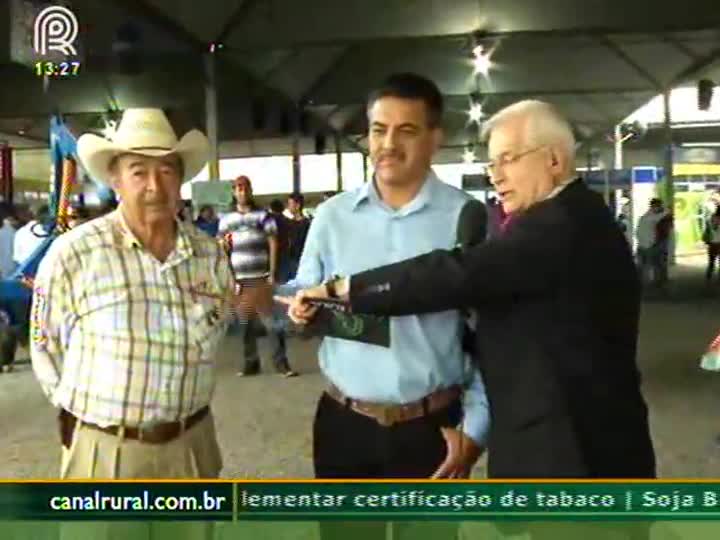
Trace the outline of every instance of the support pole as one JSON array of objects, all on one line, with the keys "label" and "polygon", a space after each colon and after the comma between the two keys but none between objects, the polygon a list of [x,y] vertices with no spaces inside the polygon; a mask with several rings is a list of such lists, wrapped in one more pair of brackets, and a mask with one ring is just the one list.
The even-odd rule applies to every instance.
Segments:
[{"label": "support pole", "polygon": [[301,193],[301,175],[300,152],[300,131],[301,109],[299,105],[296,105],[294,112],[295,117],[293,122],[294,128],[293,133],[292,156],[293,178],[293,192]]},{"label": "support pole", "polygon": [[336,160],[337,176],[337,181],[336,192],[343,192],[343,180],[342,161],[342,157],[341,140],[339,134],[336,134],[335,139]]},{"label": "support pole", "polygon": [[671,120],[670,99],[671,89],[666,89],[663,93],[664,119],[663,134],[664,134],[665,146],[664,166],[665,170],[665,188],[663,196],[666,207],[672,212],[674,205],[674,189],[673,170],[674,166],[673,151],[673,136],[671,124]]},{"label": "support pole", "polygon": [[[671,113],[670,100],[672,88],[666,88],[663,93],[664,121],[665,156],[664,165],[665,170],[664,201],[667,211],[674,212],[674,178],[673,171],[674,167],[672,122]],[[669,243],[668,250],[668,264],[675,264],[676,256],[676,244],[673,229]]]},{"label": "support pole", "polygon": [[207,53],[205,56],[205,71],[206,123],[206,128],[210,146],[209,173],[210,180],[219,180],[219,156],[218,133],[218,109],[216,80],[217,70],[216,57],[214,53]]}]

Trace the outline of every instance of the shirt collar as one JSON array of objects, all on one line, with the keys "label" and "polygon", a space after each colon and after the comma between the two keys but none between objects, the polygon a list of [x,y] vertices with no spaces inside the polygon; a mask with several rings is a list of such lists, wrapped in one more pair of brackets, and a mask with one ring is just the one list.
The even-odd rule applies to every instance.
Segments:
[{"label": "shirt collar", "polygon": [[[403,216],[420,210],[431,203],[433,199],[434,190],[436,183],[440,181],[432,169],[427,175],[423,184],[420,190],[414,198],[402,208],[395,210],[389,209],[398,214]],[[360,204],[365,201],[390,209],[384,203],[381,198],[373,178],[372,180],[363,184],[356,196],[353,205],[353,210],[357,209]]]},{"label": "shirt collar", "polygon": [[[176,219],[177,233],[175,247],[164,264],[171,264],[192,256],[194,253],[190,236],[180,220]],[[116,226],[116,245],[122,247],[131,249],[136,248],[143,248],[142,244],[128,226],[120,207],[113,211]]]},{"label": "shirt collar", "polygon": [[562,182],[558,185],[546,196],[544,200],[548,200],[554,198],[560,193],[568,186],[579,179],[576,177],[572,177]]}]

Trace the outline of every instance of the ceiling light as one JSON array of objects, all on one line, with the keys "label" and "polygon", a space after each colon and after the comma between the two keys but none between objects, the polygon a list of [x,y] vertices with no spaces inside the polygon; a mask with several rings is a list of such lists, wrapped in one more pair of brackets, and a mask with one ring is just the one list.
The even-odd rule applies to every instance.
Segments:
[{"label": "ceiling light", "polygon": [[693,142],[691,143],[682,143],[681,146],[690,148],[695,147],[720,147],[720,142]]},{"label": "ceiling light", "polygon": [[475,92],[470,94],[470,107],[468,112],[471,122],[479,123],[483,115],[483,108],[480,94]]},{"label": "ceiling light", "polygon": [[715,127],[720,127],[720,122],[713,121],[709,122],[697,122],[679,123],[671,124],[672,129],[690,129],[694,128]]},{"label": "ceiling light", "polygon": [[483,115],[483,111],[482,104],[478,103],[472,103],[468,113],[471,121],[476,122],[474,123],[479,123]]},{"label": "ceiling light", "polygon": [[487,50],[483,44],[476,44],[472,50],[474,58],[474,66],[475,74],[487,75],[492,65],[492,63],[490,59],[491,51]]}]

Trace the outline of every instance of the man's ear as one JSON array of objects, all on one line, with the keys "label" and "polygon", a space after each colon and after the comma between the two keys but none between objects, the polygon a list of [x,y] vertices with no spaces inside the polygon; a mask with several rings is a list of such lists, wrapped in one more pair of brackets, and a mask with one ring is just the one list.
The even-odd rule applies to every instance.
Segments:
[{"label": "man's ear", "polygon": [[565,168],[566,163],[563,155],[559,153],[558,149],[550,146],[549,151],[549,159],[550,165],[553,169],[557,169],[560,173],[560,170]]},{"label": "man's ear", "polygon": [[117,174],[113,172],[111,172],[108,178],[108,184],[111,189],[117,193],[118,189],[120,183]]},{"label": "man's ear", "polygon": [[556,149],[552,147],[550,147],[550,153],[549,151],[550,157],[550,162],[551,166],[555,167],[559,165],[559,160]]}]

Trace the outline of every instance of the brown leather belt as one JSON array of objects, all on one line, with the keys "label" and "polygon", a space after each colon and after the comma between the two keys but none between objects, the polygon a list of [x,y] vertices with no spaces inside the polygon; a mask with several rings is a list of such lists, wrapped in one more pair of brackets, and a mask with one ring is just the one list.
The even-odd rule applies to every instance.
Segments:
[{"label": "brown leather belt", "polygon": [[[125,427],[122,435],[124,439],[129,439],[151,444],[165,444],[172,441],[207,417],[210,411],[209,406],[206,406],[182,421],[157,423],[146,427]],[[113,426],[103,427],[87,422],[82,421],[83,425],[95,430],[112,435],[120,435],[122,428],[121,426]]]},{"label": "brown leather belt", "polygon": [[462,392],[460,386],[454,386],[434,392],[420,400],[403,404],[395,404],[368,402],[347,397],[334,385],[329,385],[326,393],[338,402],[356,412],[375,420],[382,426],[386,427],[423,417],[448,407],[461,396]]}]

